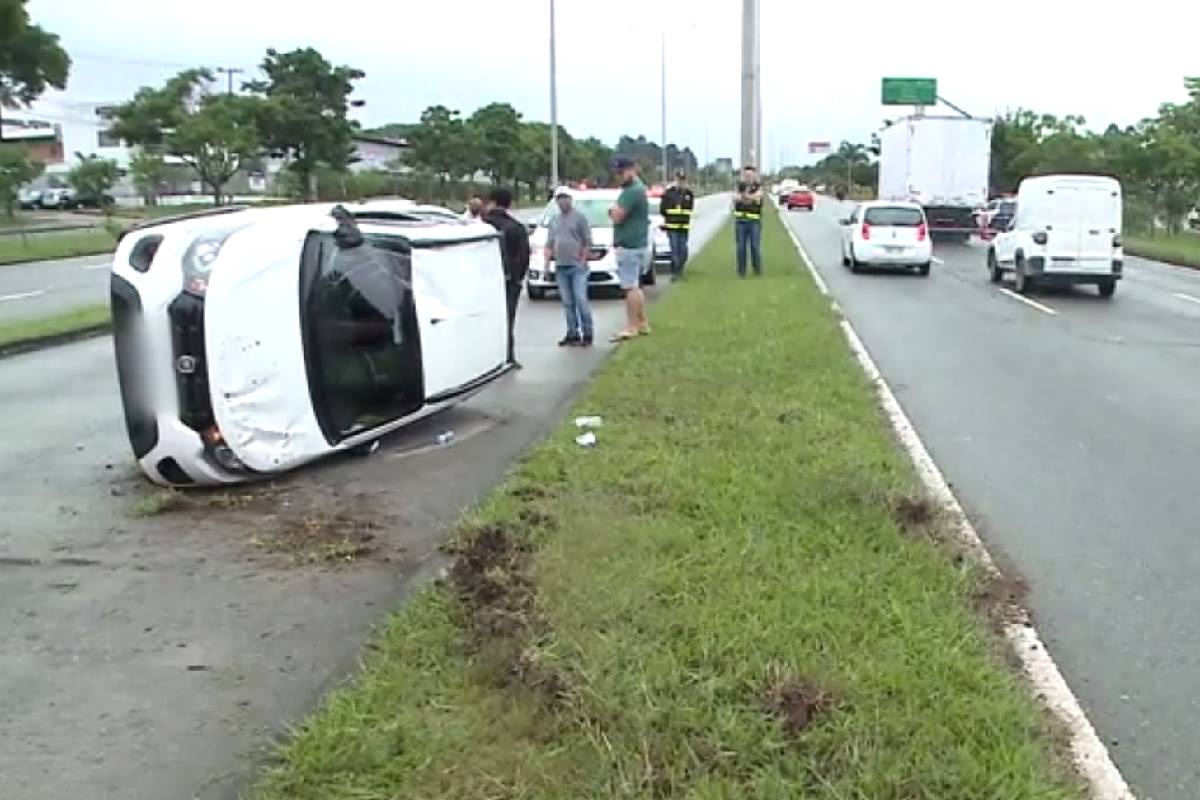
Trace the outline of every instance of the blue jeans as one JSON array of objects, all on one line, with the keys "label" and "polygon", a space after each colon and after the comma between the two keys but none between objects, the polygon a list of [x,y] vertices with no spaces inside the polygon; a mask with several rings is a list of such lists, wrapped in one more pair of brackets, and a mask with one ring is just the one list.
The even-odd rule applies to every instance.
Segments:
[{"label": "blue jeans", "polygon": [[688,230],[668,230],[667,234],[671,249],[671,274],[677,276],[682,275],[688,258]]},{"label": "blue jeans", "polygon": [[739,275],[744,276],[746,272],[747,250],[748,252],[755,274],[762,274],[761,249],[761,221],[740,220],[736,221],[736,247],[737,269]]},{"label": "blue jeans", "polygon": [[572,338],[592,338],[594,333],[592,316],[588,299],[588,280],[589,268],[584,266],[558,264],[556,272],[556,279],[567,326],[567,337]]}]

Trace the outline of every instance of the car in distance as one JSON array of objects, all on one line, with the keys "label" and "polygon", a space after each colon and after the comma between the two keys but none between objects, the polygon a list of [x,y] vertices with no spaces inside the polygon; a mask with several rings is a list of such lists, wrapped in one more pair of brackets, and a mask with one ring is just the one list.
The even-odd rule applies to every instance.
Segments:
[{"label": "car in distance", "polygon": [[[616,203],[620,189],[595,189],[591,190],[572,190],[574,208],[586,218],[591,228],[593,242],[589,265],[589,287],[596,290],[619,291],[619,281],[615,256],[613,249],[613,224],[608,215],[609,209]],[[543,258],[549,223],[560,213],[557,204],[553,199],[539,215],[530,235],[531,261],[526,280],[526,289],[531,300],[537,301],[545,299],[550,291],[558,291],[554,265]],[[650,262],[645,265],[641,280],[641,285],[655,285],[656,277],[653,267],[654,251],[652,246]]]},{"label": "car in distance", "polygon": [[843,265],[855,273],[864,267],[878,267],[912,269],[922,276],[929,275],[932,258],[932,246],[927,222],[923,209],[916,203],[874,201],[858,205],[848,217],[841,220],[841,249]]},{"label": "car in distance", "polygon": [[1017,292],[1026,294],[1037,285],[1095,285],[1102,297],[1112,297],[1123,272],[1122,215],[1122,192],[1120,183],[1115,178],[1093,175],[1048,175],[1023,179],[1018,189],[1015,214],[1003,231],[998,233],[988,249],[987,264],[992,282],[999,283],[1011,272]]},{"label": "car in distance", "polygon": [[485,223],[448,219],[442,211],[402,201],[253,208],[223,208],[145,223],[124,234],[113,257],[111,299],[118,378],[129,439],[142,471],[154,482],[174,486],[231,484],[273,475],[339,451],[361,447],[414,420],[461,401],[507,371],[504,281],[497,232]]},{"label": "car in distance", "polygon": [[799,187],[787,194],[786,204],[787,210],[803,209],[812,212],[815,206],[815,197],[813,192],[807,187]]},{"label": "car in distance", "polygon": [[23,210],[34,210],[41,207],[41,199],[44,192],[40,189],[28,188],[20,189],[18,196],[18,201],[19,207]]}]

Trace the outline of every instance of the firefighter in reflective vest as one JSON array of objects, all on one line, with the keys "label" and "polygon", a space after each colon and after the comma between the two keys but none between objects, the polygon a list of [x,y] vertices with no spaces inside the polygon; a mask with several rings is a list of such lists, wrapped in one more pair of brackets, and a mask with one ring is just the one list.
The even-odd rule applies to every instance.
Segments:
[{"label": "firefighter in reflective vest", "polygon": [[761,246],[761,237],[763,202],[762,188],[754,166],[746,165],[743,169],[742,177],[737,184],[734,199],[734,210],[736,237],[736,255],[738,276],[745,278],[748,256],[756,276],[762,275]]},{"label": "firefighter in reflective vest", "polygon": [[673,281],[681,279],[689,256],[688,243],[695,202],[694,192],[687,186],[686,172],[680,170],[675,173],[675,183],[665,191],[661,198],[661,213],[669,242],[671,255],[671,273]]}]

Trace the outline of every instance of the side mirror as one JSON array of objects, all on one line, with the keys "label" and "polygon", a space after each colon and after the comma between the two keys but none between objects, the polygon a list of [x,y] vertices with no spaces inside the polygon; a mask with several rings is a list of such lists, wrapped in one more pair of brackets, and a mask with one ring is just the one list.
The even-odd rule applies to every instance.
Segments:
[{"label": "side mirror", "polygon": [[840,226],[849,226],[853,224],[853,221],[849,218],[844,218],[839,221]]}]

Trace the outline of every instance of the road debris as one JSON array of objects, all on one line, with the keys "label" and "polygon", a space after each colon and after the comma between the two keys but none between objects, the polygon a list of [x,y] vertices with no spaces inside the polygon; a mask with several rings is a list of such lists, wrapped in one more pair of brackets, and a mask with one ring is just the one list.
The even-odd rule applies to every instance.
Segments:
[{"label": "road debris", "polygon": [[589,429],[602,427],[603,423],[601,416],[579,416],[581,417],[576,417],[574,422],[577,428]]},{"label": "road debris", "polygon": [[595,447],[597,443],[597,437],[593,432],[589,431],[576,437],[575,436],[575,441],[579,446],[587,448]]}]

